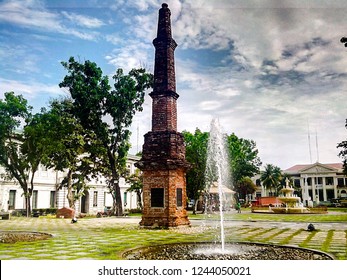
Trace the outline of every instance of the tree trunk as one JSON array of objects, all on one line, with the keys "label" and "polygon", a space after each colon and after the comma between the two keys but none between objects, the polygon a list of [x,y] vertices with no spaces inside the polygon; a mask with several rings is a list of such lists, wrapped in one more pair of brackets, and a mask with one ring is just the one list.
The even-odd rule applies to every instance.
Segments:
[{"label": "tree trunk", "polygon": [[123,214],[123,210],[122,199],[120,189],[119,182],[117,181],[114,186],[115,190],[115,203],[116,201],[115,207],[116,205],[115,210],[116,210],[115,212],[116,216],[122,216]]},{"label": "tree trunk", "polygon": [[138,191],[136,192],[137,196],[137,204],[138,208],[142,210],[143,209],[142,202],[142,198],[141,191]]},{"label": "tree trunk", "polygon": [[113,200],[113,213],[117,216],[122,216],[123,214],[122,198],[121,195],[119,183],[119,176],[117,172],[113,169],[111,182],[110,183],[110,187]]},{"label": "tree trunk", "polygon": [[31,215],[31,196],[29,192],[28,191],[23,195],[25,195],[26,211],[26,217],[30,217]]},{"label": "tree trunk", "polygon": [[73,194],[72,183],[72,171],[70,170],[68,171],[67,190],[67,197],[66,195],[69,204],[69,208],[76,210],[75,209],[75,199]]}]

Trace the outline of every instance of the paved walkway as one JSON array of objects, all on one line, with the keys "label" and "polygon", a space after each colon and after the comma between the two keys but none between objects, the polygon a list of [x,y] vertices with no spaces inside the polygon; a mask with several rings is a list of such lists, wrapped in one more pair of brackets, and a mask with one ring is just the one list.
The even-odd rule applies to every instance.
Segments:
[{"label": "paved walkway", "polygon": [[[24,259],[119,259],[123,251],[130,248],[126,240],[131,240],[131,245],[146,246],[170,241],[170,236],[176,238],[176,234],[183,241],[189,241],[207,239],[216,235],[216,229],[218,225],[218,221],[191,220],[192,225],[191,229],[180,229],[163,232],[159,231],[138,230],[139,218],[107,218],[81,219],[75,224],[71,224],[69,219],[41,218],[13,218],[9,220],[0,220],[0,231],[32,231],[49,233],[53,234],[53,238],[44,241],[28,242],[19,242],[15,244],[0,244],[0,260]],[[313,223],[317,230],[312,232],[307,231],[307,223],[280,222],[226,221],[225,226],[226,241],[241,241],[291,245],[321,250],[333,255],[337,259],[347,259],[347,223]]]}]

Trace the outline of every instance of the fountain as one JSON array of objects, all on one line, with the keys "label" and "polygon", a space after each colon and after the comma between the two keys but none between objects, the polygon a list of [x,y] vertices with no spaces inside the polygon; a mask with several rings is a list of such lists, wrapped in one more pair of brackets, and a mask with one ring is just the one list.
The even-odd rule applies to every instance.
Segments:
[{"label": "fountain", "polygon": [[[223,253],[225,250],[224,217],[224,211],[226,207],[225,202],[225,190],[229,190],[225,186],[230,185],[230,172],[228,155],[226,147],[226,140],[219,123],[218,119],[213,119],[211,122],[210,131],[207,149],[207,158],[205,175],[206,193],[205,209],[216,209],[219,213],[221,252]],[[218,190],[217,196],[215,190]]]},{"label": "fountain", "polygon": [[[209,135],[207,161],[205,174],[206,178],[206,195],[205,208],[207,215],[211,212],[218,211],[219,215],[220,240],[213,242],[200,242],[188,243],[168,244],[139,248],[127,251],[123,255],[124,258],[130,260],[330,260],[334,258],[323,252],[307,249],[295,247],[256,243],[244,242],[225,242],[224,221],[224,211],[226,207],[225,200],[225,192],[233,193],[227,186],[230,185],[230,173],[228,156],[227,151],[225,146],[226,142],[219,123],[217,119],[213,119],[211,123],[210,136]],[[301,199],[293,195],[293,190],[287,182],[282,201],[290,207],[295,206]],[[220,246],[216,245],[220,242]]]},{"label": "fountain", "polygon": [[279,213],[277,214],[284,213],[289,213],[287,214],[294,213],[309,213],[309,209],[303,206],[301,202],[301,198],[294,194],[294,189],[290,186],[289,185],[289,180],[290,179],[286,178],[286,186],[284,187],[280,190],[281,194],[278,198],[278,200],[284,204],[284,207],[274,207],[270,210],[274,213]]}]

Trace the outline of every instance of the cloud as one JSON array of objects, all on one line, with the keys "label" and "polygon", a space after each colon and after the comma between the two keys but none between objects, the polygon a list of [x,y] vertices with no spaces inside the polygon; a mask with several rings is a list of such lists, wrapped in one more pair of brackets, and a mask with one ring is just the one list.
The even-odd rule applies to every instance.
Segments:
[{"label": "cloud", "polygon": [[63,34],[70,35],[86,40],[94,40],[98,37],[98,33],[94,32],[86,32],[71,28],[68,27],[62,23],[59,14],[48,11],[44,6],[41,1],[22,1],[15,0],[11,1],[6,1],[0,4],[0,23],[1,21],[20,26],[27,29],[32,28],[48,32],[54,32]]},{"label": "cloud", "polygon": [[[290,1],[256,0],[250,1],[168,0],[171,14],[173,36],[178,45],[175,55],[177,90],[180,97],[177,102],[179,129],[194,131],[197,126],[204,131],[208,131],[211,118],[217,116],[227,133],[235,132],[239,137],[256,140],[263,162],[277,164],[283,167],[296,163],[308,162],[307,124],[318,132],[322,160],[336,161],[335,145],[345,138],[345,103],[344,92],[346,87],[347,51],[339,41],[341,37],[347,35],[344,26],[347,5],[347,1],[306,1],[294,0]],[[79,46],[79,38],[100,43],[100,52],[95,52],[108,63],[108,69],[122,68],[126,71],[142,66],[153,72],[154,49],[151,43],[156,35],[158,10],[161,6],[161,0],[140,0],[136,1],[113,1],[108,3],[112,11],[112,18],[107,12],[84,15],[67,10],[62,3],[60,9],[49,9],[38,1],[5,1],[0,4],[0,21],[33,30],[36,35],[62,34],[68,36],[59,36]],[[41,54],[39,50],[32,52],[25,60],[27,44],[13,45],[13,55],[4,41],[0,49],[0,60],[6,72],[23,71],[26,75],[32,67],[32,73],[37,72]],[[3,91],[16,87],[33,100],[45,92],[54,95],[57,89],[41,82],[33,83],[29,81],[16,83],[6,75],[1,82]],[[141,136],[150,129],[150,111],[151,99],[147,96],[144,114],[136,117]],[[13,61],[23,61],[23,67],[10,68],[8,56]],[[86,51],[90,42],[86,42],[77,50]],[[110,17],[116,29],[109,30]],[[136,132],[135,125],[132,142]]]},{"label": "cloud", "polygon": [[122,68],[125,72],[129,72],[132,68],[138,68],[142,67],[147,69],[151,67],[146,63],[149,61],[153,61],[148,59],[149,54],[148,50],[150,47],[149,45],[139,41],[128,40],[130,41],[123,41],[123,44],[117,48],[113,49],[111,53],[105,56],[108,64],[114,65],[115,68]]},{"label": "cloud", "polygon": [[20,82],[15,80],[11,80],[5,79],[0,78],[0,92],[2,96],[5,92],[9,92],[13,91],[17,94],[22,94],[27,100],[32,101],[36,99],[41,99],[42,95],[54,97],[64,94],[63,90],[58,87],[60,86],[56,85],[43,84],[39,82]]},{"label": "cloud", "polygon": [[68,19],[72,22],[75,23],[80,26],[90,28],[98,28],[106,24],[100,20],[96,18],[91,17],[78,14],[74,13],[70,13],[63,11],[62,14]]},{"label": "cloud", "polygon": [[211,111],[212,110],[216,110],[220,108],[221,107],[221,103],[220,102],[215,100],[210,100],[212,101],[206,101],[200,102],[199,107],[200,105],[201,110]]}]

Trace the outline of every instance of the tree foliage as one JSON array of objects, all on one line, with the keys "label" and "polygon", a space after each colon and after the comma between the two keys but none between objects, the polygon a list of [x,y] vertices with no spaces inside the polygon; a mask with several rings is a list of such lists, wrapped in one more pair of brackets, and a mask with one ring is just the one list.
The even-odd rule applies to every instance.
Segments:
[{"label": "tree foliage", "polygon": [[255,141],[241,138],[237,137],[234,133],[227,137],[228,148],[230,155],[230,164],[231,168],[233,185],[236,186],[246,177],[250,178],[259,173],[259,169],[262,163],[258,155],[258,151]]},{"label": "tree foliage", "polygon": [[[25,199],[27,216],[31,214],[31,208],[30,199],[33,193],[34,186],[33,181],[40,162],[44,156],[46,150],[44,146],[45,139],[40,132],[36,133],[29,128],[33,121],[31,112],[32,108],[28,104],[26,99],[21,95],[15,95],[14,92],[6,92],[4,100],[0,100],[0,165],[5,169],[5,174],[0,174],[4,177],[16,180],[22,188]],[[18,132],[24,128],[24,131]]]},{"label": "tree foliage", "polygon": [[39,123],[48,136],[50,142],[46,143],[46,147],[51,147],[47,153],[47,159],[42,163],[46,166],[55,170],[63,172],[64,176],[61,181],[59,187],[63,187],[67,188],[67,196],[69,207],[75,209],[75,201],[84,194],[87,189],[87,183],[95,173],[94,165],[85,154],[87,150],[87,143],[93,143],[93,132],[83,129],[79,121],[74,115],[74,107],[71,99],[66,98],[51,100],[49,110],[42,109],[41,114],[41,123]]},{"label": "tree foliage", "polygon": [[[242,193],[253,193],[255,189],[254,184],[250,184],[248,179],[256,174],[258,174],[261,163],[256,146],[256,143],[252,140],[239,138],[234,134],[226,136],[227,142],[227,149],[229,154],[230,166],[230,172],[232,180],[232,184],[235,190]],[[207,132],[202,132],[198,129],[196,129],[194,134],[187,132],[183,132],[186,146],[186,160],[191,163],[192,167],[187,173],[187,189],[188,197],[196,199],[198,198],[205,187],[205,175],[207,155],[207,148],[209,133]]]},{"label": "tree foliage", "polygon": [[[347,175],[347,140],[341,141],[343,142],[338,143],[337,148],[341,149],[341,150],[338,154],[339,157],[342,158],[343,164],[343,170],[345,175]],[[346,121],[345,127],[347,130],[347,118]]]},{"label": "tree foliage", "polygon": [[273,194],[277,193],[278,190],[281,185],[282,176],[281,169],[278,167],[274,165],[270,164],[266,164],[265,167],[264,171],[261,172],[261,174],[260,179],[264,187],[270,190]]},{"label": "tree foliage", "polygon": [[256,191],[257,187],[254,183],[251,178],[247,177],[243,177],[242,179],[238,181],[238,183],[234,186],[234,190],[239,194],[239,198],[247,198],[248,193],[249,194],[253,194]]},{"label": "tree foliage", "polygon": [[108,187],[114,201],[113,209],[117,215],[122,215],[123,211],[119,182],[120,177],[126,174],[126,158],[130,145],[129,141],[130,135],[129,129],[134,115],[137,111],[141,111],[144,98],[145,91],[151,87],[153,83],[153,76],[142,69],[133,69],[126,76],[122,69],[118,69],[116,73],[113,77],[114,83],[113,89],[109,84],[109,80],[107,76],[103,76],[102,71],[95,63],[86,60],[83,64],[76,61],[72,56],[68,62],[61,63],[68,72],[59,86],[68,89],[71,95],[73,101],[74,113],[84,129],[91,131],[95,134],[95,140],[88,148],[88,153],[90,158],[103,176],[107,179]]},{"label": "tree foliage", "polygon": [[[186,160],[191,164],[191,168],[188,171],[186,176],[187,186],[187,196],[197,202],[201,193],[205,187],[205,174],[207,155],[207,146],[209,133],[205,132],[201,132],[197,127],[194,134],[183,130],[183,134],[186,147]],[[196,208],[195,206],[193,212],[196,213]]]}]

